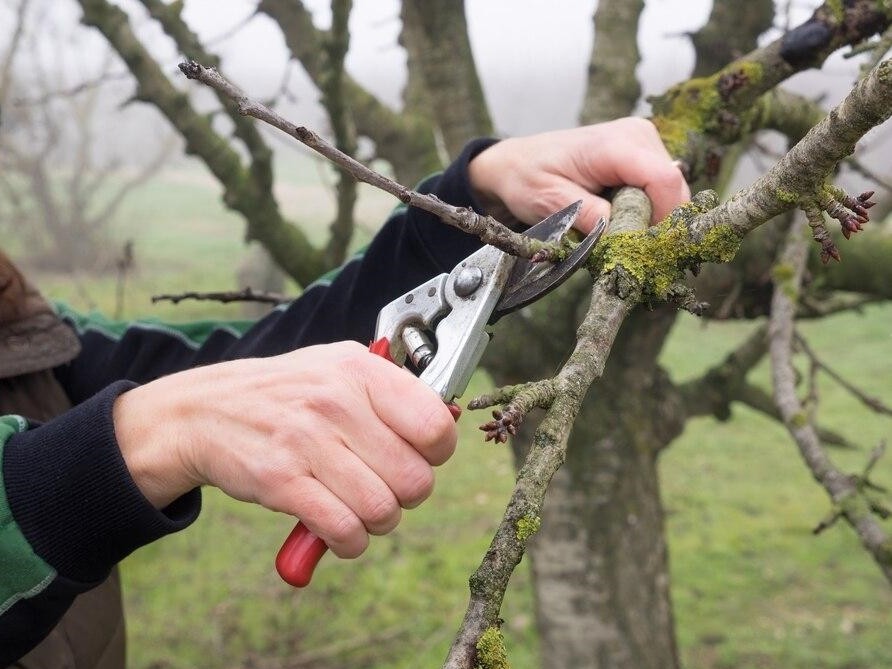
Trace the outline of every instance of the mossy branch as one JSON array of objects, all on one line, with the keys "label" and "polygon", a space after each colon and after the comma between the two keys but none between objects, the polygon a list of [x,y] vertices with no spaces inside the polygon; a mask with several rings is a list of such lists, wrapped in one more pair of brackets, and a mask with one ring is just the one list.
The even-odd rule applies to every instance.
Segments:
[{"label": "mossy branch", "polygon": [[[602,374],[619,329],[626,317],[641,299],[640,288],[622,298],[616,294],[614,273],[607,273],[598,278],[592,292],[592,302],[577,332],[576,346],[567,361],[554,378],[554,400],[534,435],[532,446],[518,474],[516,483],[504,515],[482,562],[470,579],[470,602],[443,669],[472,669],[477,663],[477,643],[487,630],[497,624],[502,601],[511,575],[524,554],[528,533],[520,530],[533,518],[538,518],[549,483],[564,461],[570,432],[588,388]],[[650,204],[643,191],[624,187],[613,201],[610,228],[645,230],[650,220]]]},{"label": "mossy branch", "polygon": [[772,42],[737,59],[709,76],[692,78],[669,89],[666,93],[651,100],[654,111],[653,120],[671,153],[685,163],[692,178],[716,178],[721,168],[722,156],[720,146],[735,143],[767,122],[760,98],[795,73],[818,66],[832,53],[843,46],[859,44],[871,36],[886,31],[892,19],[892,13],[887,4],[873,0],[852,0],[842,3],[837,0],[831,0],[818,7],[809,19]]},{"label": "mossy branch", "polygon": [[853,152],[856,142],[869,130],[887,120],[892,114],[892,61],[885,61],[856,85],[849,95],[767,172],[749,187],[741,191],[724,203],[696,218],[691,227],[692,236],[696,239],[701,238],[714,228],[725,225],[741,237],[774,216],[796,207],[806,195],[817,196],[838,163]]}]

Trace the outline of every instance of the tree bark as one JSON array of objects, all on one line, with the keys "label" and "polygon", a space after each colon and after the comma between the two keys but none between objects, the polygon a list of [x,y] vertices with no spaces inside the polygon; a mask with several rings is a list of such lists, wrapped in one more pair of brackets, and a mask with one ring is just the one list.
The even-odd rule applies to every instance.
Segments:
[{"label": "tree bark", "polygon": [[604,377],[594,386],[576,422],[565,465],[551,482],[542,515],[542,529],[529,546],[536,591],[536,609],[543,667],[585,669],[615,668],[666,669],[679,665],[670,600],[667,550],[656,460],[658,450],[681,432],[684,418],[675,393],[661,369],[651,361],[675,319],[672,308],[651,312],[640,310],[626,321],[615,345]]},{"label": "tree bark", "polygon": [[641,58],[637,43],[638,20],[644,7],[644,0],[603,0],[598,3],[594,18],[594,42],[588,70],[588,84],[580,119],[584,124],[611,120],[628,115],[632,112],[641,93],[641,87],[634,72]]},{"label": "tree bark", "polygon": [[470,45],[463,2],[452,0],[403,0],[401,13],[403,24],[401,39],[408,55],[410,73],[423,89],[407,95],[407,109],[423,109],[423,114],[434,120],[449,159],[458,155],[469,138],[491,134],[492,126]]}]

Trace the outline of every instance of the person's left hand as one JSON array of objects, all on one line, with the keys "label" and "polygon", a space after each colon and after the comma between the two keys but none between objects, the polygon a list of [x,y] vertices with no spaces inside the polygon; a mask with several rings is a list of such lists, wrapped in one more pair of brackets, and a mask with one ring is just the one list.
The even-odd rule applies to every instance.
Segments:
[{"label": "person's left hand", "polygon": [[506,213],[529,226],[577,200],[584,201],[576,227],[587,233],[601,217],[609,218],[610,203],[597,195],[607,188],[627,185],[642,188],[653,203],[653,223],[661,220],[676,206],[690,199],[690,191],[681,172],[664,146],[654,125],[645,119],[631,117],[583,127],[503,140],[480,153],[469,164],[469,174],[475,193],[488,212],[497,218],[504,218]]}]

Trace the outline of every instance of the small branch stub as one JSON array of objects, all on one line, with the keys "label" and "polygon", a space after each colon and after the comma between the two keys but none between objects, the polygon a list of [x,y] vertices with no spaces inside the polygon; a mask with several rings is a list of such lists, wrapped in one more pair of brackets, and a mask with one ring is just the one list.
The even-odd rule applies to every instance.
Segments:
[{"label": "small branch stub", "polygon": [[484,395],[473,399],[468,405],[471,410],[480,409],[501,404],[504,408],[492,410],[493,419],[478,428],[485,433],[484,441],[488,442],[505,443],[510,436],[516,435],[518,427],[528,413],[534,408],[549,408],[554,401],[556,384],[552,378],[539,381],[501,388],[490,395]]}]

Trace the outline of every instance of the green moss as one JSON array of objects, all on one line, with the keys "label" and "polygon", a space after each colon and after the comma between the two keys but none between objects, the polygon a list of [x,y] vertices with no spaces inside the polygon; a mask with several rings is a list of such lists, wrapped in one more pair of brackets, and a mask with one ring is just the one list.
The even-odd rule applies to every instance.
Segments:
[{"label": "green moss", "polygon": [[760,62],[738,61],[708,77],[693,78],[669,89],[664,95],[652,100],[654,112],[652,119],[670,153],[674,156],[686,155],[690,134],[698,135],[717,131],[721,122],[719,111],[724,107],[730,107],[729,102],[735,98],[737,91],[746,91],[762,79],[764,71]]},{"label": "green moss", "polygon": [[779,263],[772,268],[772,278],[775,284],[779,286],[788,299],[794,302],[798,299],[798,287],[795,281],[795,270],[792,265],[785,263]]},{"label": "green moss", "polygon": [[744,61],[739,64],[739,69],[747,76],[750,83],[757,83],[761,81],[764,73],[764,68],[762,63],[754,61]]},{"label": "green moss", "polygon": [[797,428],[801,428],[806,426],[809,421],[807,413],[804,411],[800,411],[793,415],[790,422],[793,427]]},{"label": "green moss", "polygon": [[640,284],[644,297],[649,298],[665,299],[671,286],[684,277],[685,270],[694,268],[703,262],[728,262],[735,256],[741,241],[740,235],[728,226],[718,226],[709,230],[699,243],[690,238],[685,219],[691,218],[703,210],[694,203],[689,203],[677,209],[666,221],[645,231],[610,235],[599,244],[592,257],[595,271],[605,273],[620,267]]},{"label": "green moss", "polygon": [[798,194],[793,192],[779,188],[775,190],[775,196],[782,202],[790,204],[795,204],[799,202],[800,198]]},{"label": "green moss", "polygon": [[729,262],[735,257],[741,242],[741,236],[730,227],[722,225],[714,227],[707,231],[702,242],[694,247],[701,261],[722,263]]},{"label": "green moss", "polygon": [[842,0],[827,0],[825,3],[825,7],[829,10],[831,14],[838,23],[843,23],[845,16],[845,9]]},{"label": "green moss", "polygon": [[772,270],[772,277],[775,283],[779,283],[792,280],[795,275],[795,271],[792,265],[788,263],[777,263]]},{"label": "green moss", "polygon": [[510,669],[504,639],[500,630],[497,626],[489,626],[480,637],[476,645],[477,655],[477,669]]},{"label": "green moss", "polygon": [[703,133],[714,120],[715,114],[721,103],[717,88],[717,75],[691,79],[670,89],[655,104],[653,121],[671,155],[678,156],[685,154],[688,141],[688,133]]},{"label": "green moss", "polygon": [[521,541],[525,541],[531,536],[538,532],[541,526],[541,519],[538,515],[528,514],[518,520],[516,526],[516,536]]}]

